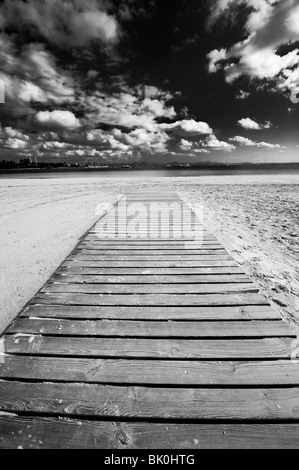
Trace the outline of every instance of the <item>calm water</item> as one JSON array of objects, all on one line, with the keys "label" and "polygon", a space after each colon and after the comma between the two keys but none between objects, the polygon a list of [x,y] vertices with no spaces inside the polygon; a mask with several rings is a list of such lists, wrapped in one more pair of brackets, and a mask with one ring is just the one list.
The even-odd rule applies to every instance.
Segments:
[{"label": "calm water", "polygon": [[0,179],[41,179],[74,178],[99,178],[108,179],[112,178],[119,179],[133,178],[140,179],[167,177],[191,177],[221,175],[268,175],[266,174],[277,175],[282,174],[295,175],[299,175],[299,169],[289,168],[291,169],[261,169],[257,168],[235,169],[173,169],[141,170],[102,171],[80,171],[76,170],[72,171],[31,172],[0,173]]}]

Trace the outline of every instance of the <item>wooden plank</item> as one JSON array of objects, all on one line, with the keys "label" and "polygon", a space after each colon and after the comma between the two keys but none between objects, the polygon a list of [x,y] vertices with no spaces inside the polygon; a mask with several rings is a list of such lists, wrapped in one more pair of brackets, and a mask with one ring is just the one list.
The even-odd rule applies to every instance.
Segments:
[{"label": "wooden plank", "polygon": [[106,223],[115,224],[121,227],[125,227],[132,223],[138,227],[149,226],[155,226],[166,225],[180,227],[189,226],[196,226],[204,228],[203,223],[195,215],[190,212],[181,217],[177,216],[172,217],[168,210],[164,211],[160,211],[152,212],[149,216],[149,214],[138,221],[136,221],[136,214],[133,215],[125,214],[118,215],[117,212],[111,214],[111,216],[108,214],[100,220],[101,225]]},{"label": "wooden plank", "polygon": [[212,260],[210,261],[226,260],[228,261],[232,259],[229,254],[223,251],[210,252],[210,250],[206,250],[199,254],[193,254],[195,255],[187,254],[168,254],[168,253],[157,255],[152,254],[148,255],[147,254],[139,255],[134,254],[130,255],[116,254],[103,254],[96,252],[92,254],[78,253],[73,253],[67,260],[84,261],[108,261],[112,263],[117,262],[125,261],[142,263],[144,261],[175,261],[173,262],[182,261],[201,261]]},{"label": "wooden plank", "polygon": [[108,214],[100,220],[101,224],[115,224],[120,226],[124,226],[128,225],[140,227],[152,225],[155,226],[159,225],[182,226],[189,228],[190,225],[198,225],[199,227],[203,227],[203,221],[198,218],[195,214],[183,206],[178,205],[178,211],[173,213],[168,210],[152,210],[151,205],[145,206],[141,208],[145,210],[143,214],[138,213],[142,216],[137,219],[136,216],[136,212],[133,214],[129,214],[128,207],[118,215],[118,211]]},{"label": "wooden plank", "polygon": [[135,238],[147,233],[150,234],[150,238],[164,238],[167,240],[173,238],[192,238],[195,234],[209,234],[209,232],[201,226],[196,224],[192,226],[193,225],[188,224],[187,228],[186,225],[172,225],[169,223],[165,223],[158,225],[151,224],[134,226],[130,227],[130,221],[122,225],[117,222],[105,220],[105,224],[97,225],[94,229],[89,232],[92,235],[107,234],[111,233],[125,235]]},{"label": "wooden plank", "polygon": [[17,335],[5,335],[4,340],[4,351],[8,354],[39,356],[92,357],[117,358],[178,359],[201,360],[228,359],[233,360],[244,359],[289,359],[293,349],[291,345],[293,338],[288,338],[284,340],[278,338],[235,340],[202,340],[140,339],[104,338],[100,339],[81,337],[48,337],[37,335]]},{"label": "wooden plank", "polygon": [[267,305],[268,301],[260,294],[251,293],[209,294],[200,295],[192,294],[187,295],[181,294],[160,294],[128,295],[90,294],[62,293],[45,294],[39,293],[35,298],[35,302],[40,304],[75,305],[94,305],[98,306],[103,305],[134,306],[178,306],[183,305],[188,306],[208,306],[215,305],[229,306],[238,305]]},{"label": "wooden plank", "polygon": [[187,231],[195,228],[206,232],[207,230],[200,220],[193,216],[189,213],[186,217],[176,218],[168,217],[168,214],[166,213],[154,214],[150,217],[146,217],[139,221],[136,221],[136,216],[128,216],[125,214],[120,217],[115,214],[110,217],[106,216],[99,221],[92,229],[94,231],[98,228],[107,227],[111,229],[117,228],[121,229],[126,228],[140,230],[152,227],[155,228],[165,227],[185,229]]},{"label": "wooden plank", "polygon": [[261,389],[213,389],[209,388],[195,389],[124,387],[105,386],[89,384],[37,383],[7,382],[0,382],[0,411],[14,413],[34,413],[56,415],[62,417],[72,415],[73,418],[83,416],[87,417],[129,419],[135,418],[144,419],[166,419],[173,418],[191,421],[200,420],[217,420],[221,422],[226,419],[233,420],[283,420],[294,421],[299,419],[299,388],[277,389],[273,388]]},{"label": "wooden plank", "polygon": [[106,307],[87,306],[41,305],[30,305],[22,312],[21,317],[59,318],[74,319],[96,319],[141,320],[169,320],[184,321],[188,320],[195,321],[218,321],[220,320],[225,321],[240,320],[244,321],[259,320],[281,320],[280,314],[270,306],[257,306],[253,305],[238,307],[157,307],[122,307],[118,306]]},{"label": "wooden plank", "polygon": [[90,232],[90,236],[95,237],[100,241],[106,241],[126,239],[131,241],[142,240],[157,240],[164,241],[164,245],[171,241],[178,240],[178,243],[181,243],[188,239],[197,244],[201,242],[209,234],[205,231],[195,227],[187,230],[179,227],[146,227],[133,230],[128,227],[103,227],[101,226],[96,228],[94,232]]},{"label": "wooden plank", "polygon": [[[137,201],[137,204],[132,208],[139,209],[138,204],[142,205],[142,209],[146,209],[141,220],[146,222],[151,221],[155,222],[161,220],[161,215],[177,224],[182,220],[188,221],[189,219],[203,223],[187,205],[183,204],[181,200],[177,199],[169,203],[166,202],[150,203],[142,201]],[[136,213],[132,209],[130,212],[132,201],[125,201],[130,203],[128,204],[122,204],[122,207],[118,208],[114,211],[110,211],[100,220],[109,219],[119,219],[123,224],[127,220],[136,220]]]},{"label": "wooden plank", "polygon": [[58,358],[6,355],[4,364],[0,364],[0,379],[6,379],[45,380],[49,381],[80,382],[110,384],[170,385],[193,386],[256,386],[260,387],[269,386],[299,386],[299,364],[295,364],[289,360],[237,362],[229,361],[188,361],[105,359],[69,358]]},{"label": "wooden plank", "polygon": [[48,418],[31,418],[0,415],[0,448],[5,449],[95,449],[124,448],[122,442],[129,442],[126,438],[122,430],[125,426],[117,423],[90,422],[79,420],[68,420]]},{"label": "wooden plank", "polygon": [[180,238],[192,238],[209,234],[208,232],[199,225],[181,224],[183,225],[173,225],[169,223],[165,223],[157,225],[151,223],[144,225],[143,224],[130,226],[130,221],[128,220],[127,224],[121,225],[116,221],[106,221],[100,225],[98,224],[90,234],[105,238],[105,235],[112,234],[119,234],[129,236],[133,238],[138,238],[148,234],[150,238],[163,238],[166,240]]},{"label": "wooden plank", "polygon": [[189,275],[203,275],[208,277],[211,275],[220,275],[243,274],[245,273],[239,266],[227,267],[213,267],[191,268],[148,268],[136,267],[126,268],[122,267],[100,268],[92,268],[76,266],[71,264],[67,267],[61,268],[56,271],[56,274],[67,274],[90,275],[119,275],[123,276],[128,275],[148,276],[159,275],[167,275],[169,276],[180,275],[184,276]]},{"label": "wooden plank", "polygon": [[214,294],[235,292],[239,293],[246,292],[251,292],[255,293],[259,292],[259,288],[252,283],[235,283],[213,284],[108,284],[90,284],[84,283],[80,284],[62,283],[61,284],[49,282],[41,292],[42,293],[72,293],[95,294],[117,294],[141,294],[139,295],[148,294],[195,294]]},{"label": "wooden plank", "polygon": [[79,250],[84,249],[91,249],[101,251],[129,251],[127,252],[136,251],[159,251],[188,250],[192,252],[203,249],[213,249],[210,247],[222,248],[223,250],[223,245],[216,241],[208,241],[204,240],[196,242],[190,242],[190,243],[182,241],[181,243],[178,242],[170,244],[161,241],[159,244],[156,242],[151,244],[148,242],[143,241],[143,244],[132,241],[126,244],[120,242],[118,243],[107,243],[104,245],[99,239],[97,242],[96,238],[94,241],[85,239],[85,241],[80,244],[77,249]]},{"label": "wooden plank", "polygon": [[154,248],[164,249],[168,248],[173,249],[174,246],[185,246],[186,243],[190,242],[190,250],[193,245],[196,247],[199,243],[202,245],[210,245],[219,244],[218,240],[214,236],[210,235],[203,235],[199,241],[194,240],[194,237],[189,239],[183,238],[173,239],[173,237],[168,240],[156,239],[142,239],[136,238],[135,240],[126,238],[119,240],[114,239],[108,240],[103,239],[93,235],[88,234],[84,239],[81,246],[92,244],[104,249],[105,247],[110,248],[116,247],[120,247],[125,249],[133,247],[139,247],[139,249],[146,249],[147,247]]},{"label": "wooden plank", "polygon": [[106,219],[97,224],[91,233],[92,235],[96,234],[98,236],[101,232],[102,234],[109,233],[118,233],[130,235],[134,237],[139,236],[143,233],[150,233],[150,237],[158,237],[165,236],[165,239],[172,238],[192,238],[196,232],[196,234],[202,233],[207,234],[209,233],[202,225],[197,223],[191,224],[187,221],[181,224],[174,224],[166,220],[161,223],[157,224],[149,222],[150,223],[137,223],[132,219],[128,219],[126,223],[122,223],[116,219],[107,220]]},{"label": "wooden plank", "polygon": [[[136,234],[132,234],[124,232],[116,232],[100,231],[94,234],[99,244],[103,242],[108,244],[113,243],[121,243],[125,242],[134,244],[138,242],[152,242],[160,243],[164,245],[168,244],[171,242],[182,243],[187,244],[192,249],[193,244],[196,246],[198,242],[204,240],[204,238],[201,234],[197,234],[195,239],[195,234],[185,235],[178,238],[176,235],[170,234],[169,236],[159,233],[154,234],[147,231]],[[209,239],[215,243],[218,243],[218,241],[214,239]],[[145,246],[145,244],[140,246]]]},{"label": "wooden plank", "polygon": [[[116,218],[109,218],[101,219],[101,221],[92,227],[88,234],[95,235],[103,228],[108,231],[117,231],[123,232],[126,230],[132,233],[131,229],[136,229],[136,233],[152,229],[161,229],[166,230],[174,228],[189,236],[191,231],[195,230],[206,234],[216,236],[208,230],[202,223],[193,217],[189,216],[180,222],[170,219],[168,221],[167,214],[162,223],[160,216],[159,221],[155,220],[156,216],[151,220],[147,219],[139,224],[133,219],[129,217],[126,221]],[[177,236],[180,237],[181,233]]]},{"label": "wooden plank", "polygon": [[112,257],[141,256],[148,256],[152,255],[159,256],[179,256],[186,255],[192,256],[207,254],[223,254],[228,252],[220,245],[209,245],[205,246],[197,247],[191,250],[187,249],[183,247],[173,249],[169,248],[161,250],[159,249],[140,249],[137,246],[136,249],[128,248],[117,248],[107,249],[103,248],[101,249],[93,245],[88,245],[84,246],[80,245],[73,254],[80,255],[94,255],[96,254],[100,256],[106,255]]},{"label": "wooden plank", "polygon": [[96,231],[109,229],[112,231],[117,230],[121,231],[126,230],[134,234],[147,230],[158,231],[158,230],[183,232],[184,234],[188,234],[193,231],[197,231],[206,232],[206,230],[202,224],[202,223],[194,219],[190,221],[190,217],[188,217],[184,220],[182,222],[173,220],[170,217],[168,221],[167,213],[164,220],[154,220],[155,216],[151,219],[147,219],[143,221],[138,222],[132,217],[128,217],[126,221],[114,217],[102,219],[93,230]]},{"label": "wooden plank", "polygon": [[65,283],[90,284],[146,284],[209,284],[238,283],[247,283],[251,282],[250,278],[245,274],[201,275],[141,275],[136,276],[132,275],[118,275],[114,276],[110,275],[86,275],[82,274],[72,275],[62,272],[59,274],[52,275],[51,282]]},{"label": "wooden plank", "polygon": [[104,261],[99,260],[89,261],[83,261],[74,259],[76,260],[70,260],[63,263],[62,267],[77,266],[81,267],[108,268],[114,267],[121,268],[152,268],[189,268],[218,267],[238,267],[237,263],[233,259],[225,260],[220,259],[218,260],[204,260],[200,261],[176,260],[166,260],[158,261],[154,260],[150,261],[120,261],[116,260]]},{"label": "wooden plank", "polygon": [[159,246],[163,249],[169,247],[180,246],[184,246],[189,240],[191,246],[194,245],[195,247],[200,244],[207,245],[217,245],[221,243],[212,235],[204,233],[199,240],[194,240],[194,237],[187,238],[183,237],[176,238],[172,237],[168,240],[163,240],[154,238],[150,238],[147,240],[140,238],[136,238],[134,241],[130,238],[124,238],[121,240],[114,240],[116,239],[107,240],[100,238],[96,235],[93,235],[89,232],[82,242],[83,246],[91,243],[100,247],[111,246],[111,247],[116,246],[127,248],[131,246],[141,247],[145,250],[148,245],[152,249]]},{"label": "wooden plank", "polygon": [[77,336],[112,337],[122,337],[191,338],[244,338],[283,337],[296,337],[295,333],[291,330],[285,322],[279,321],[256,321],[244,322],[240,321],[224,322],[193,322],[149,321],[102,320],[92,321],[44,319],[17,319],[8,330],[9,333],[19,334]]}]

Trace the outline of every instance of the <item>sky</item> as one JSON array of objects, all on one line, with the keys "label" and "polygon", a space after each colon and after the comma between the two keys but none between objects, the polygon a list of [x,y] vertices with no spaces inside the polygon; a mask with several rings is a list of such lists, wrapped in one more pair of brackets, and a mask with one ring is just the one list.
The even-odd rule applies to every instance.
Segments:
[{"label": "sky", "polygon": [[0,159],[36,158],[40,160],[91,162],[102,165],[129,164],[134,162],[198,164],[205,161],[229,163],[255,162],[299,162],[299,0],[26,0],[2,0],[0,7]]}]

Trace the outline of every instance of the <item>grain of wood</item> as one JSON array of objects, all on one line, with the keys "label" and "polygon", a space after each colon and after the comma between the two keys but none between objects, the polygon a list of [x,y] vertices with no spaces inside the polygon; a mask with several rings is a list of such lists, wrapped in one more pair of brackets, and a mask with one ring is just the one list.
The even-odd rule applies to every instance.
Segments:
[{"label": "grain of wood", "polygon": [[182,294],[168,294],[120,295],[99,294],[61,293],[38,293],[35,298],[36,303],[52,305],[86,305],[107,306],[111,305],[126,306],[205,306],[230,306],[237,305],[241,306],[246,305],[269,305],[268,301],[261,294],[251,293],[203,294],[190,294],[186,295]]},{"label": "grain of wood", "polygon": [[[6,354],[13,354],[37,356],[53,356],[112,358],[132,358],[198,360],[227,359],[234,360],[243,359],[288,359],[292,352],[292,338],[273,338],[251,339],[247,336],[246,341],[233,339],[224,340],[220,339],[214,340],[203,339],[199,340],[169,339],[152,339],[144,338],[140,339],[69,337],[50,337],[38,335],[26,335],[22,336],[16,335],[5,335],[4,347]],[[277,330],[277,337],[281,333]]]},{"label": "grain of wood", "polygon": [[251,281],[249,277],[244,274],[202,275],[140,275],[136,276],[132,275],[122,275],[115,276],[109,275],[85,275],[81,273],[76,275],[72,275],[62,272],[59,274],[53,275],[51,281],[59,283],[96,284],[140,284],[144,285],[149,284],[212,284],[235,283],[250,283]]},{"label": "grain of wood", "polygon": [[42,381],[51,379],[51,381],[80,382],[106,384],[164,385],[199,386],[255,386],[259,387],[272,386],[299,386],[299,365],[293,363],[289,360],[265,361],[192,361],[146,360],[71,358],[65,358],[6,355],[4,364],[0,364],[0,379],[21,379]]},{"label": "grain of wood", "polygon": [[139,387],[119,387],[88,384],[42,383],[0,382],[0,411],[5,412],[15,413],[46,414],[64,416],[97,418],[148,419],[179,419],[193,422],[197,420],[217,420],[221,422],[226,419],[233,420],[288,420],[292,422],[299,419],[299,388],[235,389],[218,389],[204,388],[200,389],[192,388],[188,389]]},{"label": "grain of wood", "polygon": [[91,268],[79,266],[74,266],[70,264],[69,266],[60,268],[56,272],[56,274],[76,274],[84,276],[87,275],[119,275],[123,276],[126,275],[130,276],[137,275],[142,277],[147,276],[155,276],[153,275],[162,276],[167,275],[172,277],[178,275],[184,276],[189,275],[204,275],[208,279],[210,275],[224,275],[239,274],[244,275],[244,271],[238,266],[226,267],[212,267],[190,268],[172,268],[174,267],[166,268],[150,268],[134,267],[126,268],[122,267]]},{"label": "grain of wood", "polygon": [[259,288],[252,283],[235,283],[213,284],[108,284],[89,284],[85,283],[48,283],[40,293],[72,293],[95,294],[116,294],[114,295],[123,294],[141,294],[139,295],[148,294],[214,294],[235,292],[239,293],[246,292],[251,292],[255,293],[259,292]]},{"label": "grain of wood", "polygon": [[295,337],[295,333],[291,330],[285,322],[279,321],[256,321],[244,322],[240,321],[232,322],[190,322],[186,321],[182,322],[167,321],[109,320],[81,321],[83,320],[30,319],[19,319],[9,328],[8,333],[16,333],[51,335],[110,337],[142,337],[146,338],[154,337],[177,338],[239,338],[248,338],[257,337],[261,338],[270,337]]},{"label": "grain of wood", "polygon": [[181,260],[165,260],[159,261],[155,260],[143,261],[121,261],[112,259],[104,261],[99,260],[89,261],[78,260],[74,259],[75,260],[68,260],[63,263],[61,267],[63,268],[76,267],[99,268],[113,268],[111,267],[119,268],[119,272],[124,268],[143,268],[143,270],[147,270],[149,268],[170,268],[193,268],[216,267],[238,267],[237,263],[232,259],[224,260],[201,260],[197,261]]},{"label": "grain of wood", "polygon": [[148,320],[162,321],[163,320],[173,320],[182,322],[190,320],[195,321],[234,321],[271,320],[281,320],[281,316],[271,306],[263,305],[257,306],[253,305],[243,306],[233,306],[227,307],[223,306],[195,307],[157,307],[153,306],[137,307],[130,307],[112,306],[108,307],[88,306],[45,305],[31,304],[22,312],[21,317],[48,318],[56,318],[87,319],[91,320],[100,319],[135,320],[143,321]]}]

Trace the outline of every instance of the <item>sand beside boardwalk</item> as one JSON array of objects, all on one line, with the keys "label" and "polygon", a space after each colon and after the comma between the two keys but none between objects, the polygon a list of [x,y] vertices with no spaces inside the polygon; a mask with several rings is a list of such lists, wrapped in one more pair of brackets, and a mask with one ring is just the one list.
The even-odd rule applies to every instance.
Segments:
[{"label": "sand beside boardwalk", "polygon": [[299,185],[281,185],[257,185],[237,186],[220,185],[216,188],[208,185],[200,188],[196,185],[188,186],[187,191],[183,190],[181,195],[194,204],[203,204],[204,210],[204,223],[207,228],[214,232],[219,240],[242,267],[255,281],[272,304],[292,326],[299,330],[299,219],[298,215],[299,203]]},{"label": "sand beside boardwalk", "polygon": [[258,283],[265,294],[286,319],[294,325],[299,325],[299,220],[298,216],[299,196],[299,175],[249,175],[164,178],[150,177],[138,179],[138,174],[121,178],[96,177],[39,179],[0,179],[1,206],[0,211],[0,332],[6,327],[19,311],[42,286],[53,272],[75,246],[80,238],[96,220],[95,209],[100,202],[115,202],[119,195],[131,190],[141,189],[152,190],[158,189],[176,191],[185,199],[195,205],[204,203],[205,224],[219,239],[226,248]]},{"label": "sand beside boardwalk", "polygon": [[43,285],[68,254],[76,245],[80,237],[96,220],[95,209],[98,204],[104,201],[114,201],[117,197],[118,191],[106,185],[101,186],[91,180],[88,184],[74,184],[74,181],[57,181],[51,180],[37,181],[27,180],[21,181],[10,180],[6,185],[1,179],[0,184],[1,206],[0,245],[0,331],[8,325],[22,307]]}]

